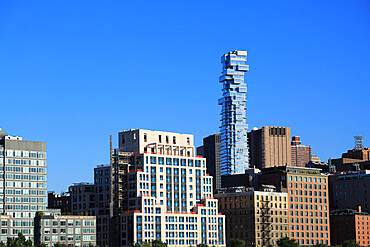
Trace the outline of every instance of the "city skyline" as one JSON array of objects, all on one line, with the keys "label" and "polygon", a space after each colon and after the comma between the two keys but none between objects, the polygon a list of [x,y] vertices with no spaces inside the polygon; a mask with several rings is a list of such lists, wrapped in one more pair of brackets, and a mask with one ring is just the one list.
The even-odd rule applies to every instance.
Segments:
[{"label": "city skyline", "polygon": [[[0,78],[3,94],[0,101],[3,107],[0,128],[11,135],[19,135],[25,139],[45,142],[48,155],[48,190],[62,191],[74,182],[91,181],[93,167],[102,163],[109,163],[109,136],[125,129],[142,128],[195,134],[195,146],[200,146],[204,137],[218,132],[220,106],[216,105],[221,92],[218,78],[221,69],[220,58],[225,52],[238,49],[248,51],[248,64],[251,70],[247,73],[248,93],[247,111],[249,128],[268,126],[284,126],[291,127],[293,135],[301,136],[305,145],[311,145],[313,153],[325,162],[329,157],[336,158],[354,146],[353,135],[364,135],[364,146],[369,146],[370,129],[365,125],[370,119],[365,113],[370,100],[367,96],[369,42],[368,5],[364,0],[353,3],[337,3],[331,1],[319,4],[320,8],[311,3],[299,3],[294,6],[287,3],[272,3],[266,6],[259,3],[221,4],[198,3],[196,11],[191,4],[179,3],[170,3],[167,11],[162,12],[156,4],[148,2],[144,8],[132,3],[126,5],[115,2],[106,5],[75,3],[72,7],[53,3],[45,3],[44,9],[27,2],[21,7],[14,3],[1,3],[1,36],[0,45],[2,70]],[[220,14],[235,13],[235,18],[246,26],[245,32],[238,33],[233,40],[218,30],[227,30],[228,26]],[[268,21],[260,17],[261,13],[272,15]],[[354,117],[360,116],[360,120],[353,120],[346,116],[349,112]],[[70,174],[67,170],[76,166],[76,173]],[[137,20],[135,25],[127,25],[131,19]],[[114,148],[119,145],[114,137]],[[281,13],[275,12],[276,7]]]}]

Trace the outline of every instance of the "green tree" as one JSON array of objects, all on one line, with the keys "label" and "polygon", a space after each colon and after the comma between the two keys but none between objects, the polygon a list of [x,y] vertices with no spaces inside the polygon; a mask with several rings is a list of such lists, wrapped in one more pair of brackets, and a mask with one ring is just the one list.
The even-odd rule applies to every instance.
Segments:
[{"label": "green tree", "polygon": [[151,242],[151,246],[154,247],[167,247],[167,244],[163,242],[160,240],[155,240]]},{"label": "green tree", "polygon": [[206,244],[198,244],[197,247],[208,247],[208,245]]},{"label": "green tree", "polygon": [[18,237],[14,238],[8,238],[7,241],[6,245],[2,243],[0,246],[15,247],[33,247],[33,243],[32,240],[26,240],[25,236],[20,232],[18,233]]},{"label": "green tree", "polygon": [[277,241],[277,245],[280,247],[298,247],[299,245],[296,241],[295,239],[291,239],[288,237],[285,237],[281,238],[281,239]]},{"label": "green tree", "polygon": [[245,247],[245,241],[238,239],[230,239],[228,242],[227,247]]},{"label": "green tree", "polygon": [[343,247],[359,247],[359,244],[355,241],[357,240],[351,239],[353,240],[347,240],[344,242],[342,244]]},{"label": "green tree", "polygon": [[324,244],[318,244],[314,245],[314,247],[330,247],[328,245]]},{"label": "green tree", "polygon": [[141,246],[144,247],[152,247],[152,246],[151,242],[143,242]]},{"label": "green tree", "polygon": [[59,242],[58,242],[54,244],[54,247],[63,247],[63,245]]},{"label": "green tree", "polygon": [[37,247],[46,247],[48,246],[44,243],[41,243],[36,246]]}]

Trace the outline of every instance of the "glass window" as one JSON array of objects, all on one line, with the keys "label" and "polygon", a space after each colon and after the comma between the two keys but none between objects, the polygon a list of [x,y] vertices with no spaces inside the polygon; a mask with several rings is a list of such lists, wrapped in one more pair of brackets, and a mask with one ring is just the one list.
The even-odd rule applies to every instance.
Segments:
[{"label": "glass window", "polygon": [[150,159],[150,164],[156,164],[156,157],[151,156]]},{"label": "glass window", "polygon": [[179,159],[178,158],[174,158],[173,161],[173,165],[179,165]]},{"label": "glass window", "polygon": [[172,163],[171,158],[166,158],[166,165],[171,165]]}]

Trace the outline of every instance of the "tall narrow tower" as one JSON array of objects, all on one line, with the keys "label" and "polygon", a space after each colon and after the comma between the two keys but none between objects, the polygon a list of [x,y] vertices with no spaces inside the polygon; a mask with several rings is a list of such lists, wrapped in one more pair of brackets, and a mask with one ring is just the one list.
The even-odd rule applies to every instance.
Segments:
[{"label": "tall narrow tower", "polygon": [[220,77],[220,81],[223,85],[223,95],[217,104],[222,105],[221,116],[221,125],[220,129],[221,135],[221,175],[243,174],[249,166],[248,159],[248,154],[247,131],[248,129],[246,111],[246,103],[247,99],[246,95],[247,91],[247,86],[244,80],[244,73],[249,70],[249,66],[246,65],[247,57],[247,51],[232,51],[223,55],[221,59],[223,66],[222,74]]}]

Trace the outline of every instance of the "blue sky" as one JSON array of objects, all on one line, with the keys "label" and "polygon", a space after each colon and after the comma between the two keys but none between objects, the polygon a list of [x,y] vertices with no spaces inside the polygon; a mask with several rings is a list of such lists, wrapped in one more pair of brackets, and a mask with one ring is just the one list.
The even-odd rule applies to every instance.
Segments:
[{"label": "blue sky", "polygon": [[248,88],[248,122],[250,128],[266,126],[291,126],[293,135],[300,135],[303,143],[312,146],[312,151],[323,160],[339,156],[354,145],[353,135],[363,135],[365,146],[370,146],[369,56],[370,58],[370,1],[171,1],[90,1],[1,1],[0,6],[0,102],[1,108],[0,127],[10,134],[23,136],[27,140],[47,141],[48,159],[48,190],[65,191],[72,182],[92,181],[94,166],[109,162],[109,137],[111,133],[116,147],[118,131],[133,128],[144,128],[195,134],[196,145],[200,145],[203,137],[218,132],[220,107],[216,103],[221,94],[221,84],[217,81],[221,71],[220,57],[229,50],[247,49],[250,69],[246,77]]}]

